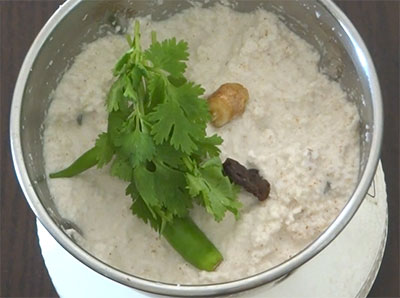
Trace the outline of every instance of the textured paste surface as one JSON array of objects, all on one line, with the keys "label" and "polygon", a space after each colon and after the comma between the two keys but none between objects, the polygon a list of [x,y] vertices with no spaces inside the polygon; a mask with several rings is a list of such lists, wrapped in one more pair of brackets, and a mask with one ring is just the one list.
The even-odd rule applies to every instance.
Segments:
[{"label": "textured paste surface", "polygon": [[[359,118],[355,106],[346,100],[346,95],[336,83],[319,73],[317,66],[319,55],[313,48],[286,28],[275,15],[260,10],[251,14],[240,14],[222,6],[211,9],[192,8],[163,22],[153,22],[148,18],[141,19],[144,48],[149,45],[151,29],[157,31],[159,41],[173,36],[188,41],[191,54],[186,76],[204,86],[207,97],[225,82],[237,82],[249,88],[250,98],[245,113],[220,129],[209,127],[209,133],[217,132],[223,137],[222,160],[229,156],[249,167],[256,167],[271,184],[271,197],[262,203],[244,191],[239,196],[244,205],[241,218],[237,222],[230,214],[219,225],[201,208],[195,208],[192,213],[193,218],[223,254],[225,259],[214,273],[200,272],[189,265],[153,230],[130,213],[131,198],[125,196],[125,183],[108,175],[109,168],[90,170],[72,179],[56,179],[48,181],[52,195],[61,214],[76,223],[83,230],[84,238],[75,235],[81,245],[99,259],[127,272],[150,279],[181,284],[195,284],[227,281],[245,277],[265,270],[293,256],[318,236],[338,214],[353,191],[357,179],[359,160]],[[62,79],[56,90],[47,118],[44,142],[47,173],[64,168],[93,145],[97,135],[106,129],[107,115],[104,104],[106,95],[113,79],[111,70],[119,57],[127,48],[126,40],[120,36],[107,36],[86,46]],[[78,116],[82,121],[80,126],[77,121]]]}]

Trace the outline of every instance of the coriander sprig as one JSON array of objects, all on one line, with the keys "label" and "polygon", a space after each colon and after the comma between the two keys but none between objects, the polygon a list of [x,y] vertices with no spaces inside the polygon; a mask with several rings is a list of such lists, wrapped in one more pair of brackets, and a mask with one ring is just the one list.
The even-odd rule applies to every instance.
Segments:
[{"label": "coriander sprig", "polygon": [[[130,48],[117,62],[113,72],[116,79],[111,87],[106,100],[106,106],[109,113],[107,131],[99,135],[94,147],[86,153],[92,160],[86,164],[90,167],[96,164],[99,168],[112,161],[110,174],[129,182],[126,193],[132,197],[132,212],[165,236],[174,248],[188,261],[200,269],[213,270],[222,259],[220,253],[188,217],[194,202],[200,204],[218,221],[222,220],[228,210],[238,217],[241,205],[237,198],[238,189],[223,173],[218,147],[223,141],[218,135],[207,136],[206,131],[207,124],[211,117],[206,100],[202,98],[204,90],[201,86],[187,80],[184,75],[189,56],[187,43],[174,38],[158,42],[154,31],[152,35],[152,45],[144,52],[141,47],[139,22],[135,22],[133,39],[127,37]],[[75,175],[86,169],[82,164],[81,156],[79,171],[70,168],[77,167],[76,162],[69,168],[49,176],[55,178]],[[200,260],[215,260],[206,264]]]}]

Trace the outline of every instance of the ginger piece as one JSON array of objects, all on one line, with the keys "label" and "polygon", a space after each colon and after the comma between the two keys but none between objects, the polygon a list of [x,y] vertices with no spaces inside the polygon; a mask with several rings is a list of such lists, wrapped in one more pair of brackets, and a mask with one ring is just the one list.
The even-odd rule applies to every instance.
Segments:
[{"label": "ginger piece", "polygon": [[220,86],[208,99],[209,108],[212,115],[212,122],[214,126],[219,127],[223,126],[230,121],[236,116],[240,115],[244,112],[246,104],[249,98],[249,94],[247,89],[242,85],[238,83],[227,83]]}]

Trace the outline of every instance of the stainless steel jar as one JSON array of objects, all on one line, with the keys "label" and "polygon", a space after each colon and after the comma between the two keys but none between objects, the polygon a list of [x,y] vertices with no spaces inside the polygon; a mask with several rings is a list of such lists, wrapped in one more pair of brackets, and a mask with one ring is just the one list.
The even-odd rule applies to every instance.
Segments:
[{"label": "stainless steel jar", "polygon": [[57,10],[39,34],[28,52],[20,72],[15,89],[11,111],[10,130],[12,153],[16,172],[27,201],[38,218],[55,239],[70,253],[88,266],[101,274],[130,287],[158,294],[178,296],[211,296],[235,293],[267,284],[271,285],[303,264],[317,254],[335,238],[352,218],[366,194],[375,172],[379,157],[383,129],[382,102],[377,76],[370,56],[360,36],[345,15],[329,0],[310,1],[306,0],[290,1],[258,1],[252,0],[232,1],[235,10],[247,12],[260,8],[274,12],[297,34],[315,47],[321,53],[320,69],[333,80],[338,81],[344,90],[348,91],[348,99],[356,103],[361,119],[360,131],[361,159],[358,185],[348,202],[337,218],[321,236],[298,254],[280,265],[259,274],[240,280],[220,284],[199,286],[166,284],[147,280],[121,272],[100,261],[79,247],[64,231],[64,222],[55,208],[47,184],[45,175],[42,143],[43,123],[51,98],[50,94],[73,59],[79,53],[82,44],[92,41],[110,31],[122,31],[127,25],[127,18],[151,14],[154,19],[164,19],[170,15],[180,11],[196,2],[206,6],[212,6],[216,1],[180,1],[176,0],[156,1],[127,0],[101,1],[69,0]]}]

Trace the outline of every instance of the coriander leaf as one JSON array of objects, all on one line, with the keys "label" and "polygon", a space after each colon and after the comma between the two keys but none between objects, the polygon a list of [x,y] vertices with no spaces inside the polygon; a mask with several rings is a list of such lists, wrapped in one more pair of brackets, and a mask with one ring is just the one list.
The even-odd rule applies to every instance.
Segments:
[{"label": "coriander leaf", "polygon": [[204,124],[204,130],[206,124],[211,118],[208,105],[206,100],[199,97],[204,94],[204,89],[200,85],[196,85],[192,82],[188,82],[177,88],[170,86],[169,91],[173,93],[173,95],[179,103],[185,113],[187,118],[191,119],[195,122]]},{"label": "coriander leaf", "polygon": [[141,131],[137,126],[135,130],[131,131],[129,126],[127,126],[115,141],[116,146],[120,147],[120,152],[129,159],[130,163],[132,167],[136,167],[141,164],[145,163],[147,160],[151,160],[155,153],[155,146],[152,139],[150,135]]},{"label": "coriander leaf", "polygon": [[136,187],[141,196],[150,209],[155,207],[162,210],[160,215],[167,220],[172,220],[171,214],[182,217],[188,213],[187,209],[192,206],[190,199],[185,189],[186,185],[185,175],[181,172],[160,164],[156,164],[155,171],[151,171],[142,165],[134,169],[134,179]]},{"label": "coriander leaf", "polygon": [[112,143],[115,145],[115,139],[119,137],[119,133],[121,128],[122,128],[126,118],[128,115],[120,110],[118,111],[110,112],[108,116],[108,123],[107,132]]},{"label": "coriander leaf", "polygon": [[153,123],[152,129],[151,131],[156,144],[161,144],[167,141],[176,149],[186,153],[186,154],[190,154],[198,148],[194,140],[203,137],[204,133],[202,127],[194,124],[185,116],[181,108],[177,102],[172,99],[158,105],[153,112],[148,115],[148,120]]},{"label": "coriander leaf", "polygon": [[164,143],[157,146],[156,147],[156,157],[159,162],[162,162],[168,165],[173,168],[177,169],[181,167],[183,165],[182,158],[185,155],[180,151],[176,150],[171,146],[168,144]]},{"label": "coriander leaf", "polygon": [[149,98],[150,100],[148,104],[149,107],[154,107],[158,105],[160,103],[164,101],[166,94],[165,87],[165,83],[161,75],[156,73],[153,73],[149,76],[147,88],[149,94]]},{"label": "coriander leaf", "polygon": [[126,189],[126,195],[130,195],[133,201],[131,208],[133,214],[137,216],[141,219],[146,223],[150,223],[152,228],[158,231],[161,229],[161,222],[160,217],[156,215],[152,208],[149,207],[140,195],[135,183],[131,182]]},{"label": "coriander leaf", "polygon": [[126,97],[134,100],[135,101],[139,100],[138,99],[138,95],[136,91],[135,91],[130,77],[129,76],[125,76],[124,78],[125,82],[124,87],[124,94],[123,92],[124,97]]},{"label": "coriander leaf", "polygon": [[188,44],[183,41],[179,41],[178,44],[175,37],[171,39],[160,42],[155,42],[151,45],[149,49],[145,51],[144,55],[147,60],[150,61],[154,68],[162,69],[167,72],[172,76],[177,78],[182,77],[186,68],[186,64],[182,61],[187,61],[189,56],[188,51]]},{"label": "coriander leaf", "polygon": [[133,198],[133,202],[131,206],[132,213],[137,216],[145,222],[146,224],[149,223],[154,230],[159,231],[161,230],[161,221],[158,217],[154,218],[148,207],[146,205],[139,195],[138,197]]},{"label": "coriander leaf", "polygon": [[219,156],[220,152],[220,150],[217,146],[222,144],[223,140],[221,137],[216,134],[213,135],[209,137],[206,137],[198,141],[199,149],[194,153],[197,155],[202,159],[209,157],[215,157]]},{"label": "coriander leaf", "polygon": [[199,196],[203,189],[207,188],[207,185],[205,180],[201,177],[193,175],[188,173],[186,176],[188,187],[189,195],[193,197]]},{"label": "coriander leaf", "polygon": [[184,173],[170,168],[168,166],[157,164],[156,166],[156,170],[154,173],[157,185],[158,196],[164,207],[168,210],[174,215],[180,217],[186,216],[188,212],[188,208],[192,207],[191,200],[186,190],[186,181]]},{"label": "coriander leaf", "polygon": [[187,173],[186,178],[190,195],[195,196],[199,196],[204,206],[209,213],[214,216],[216,221],[221,221],[223,218],[227,210],[231,211],[238,218],[241,204],[237,199],[238,188],[231,184],[228,177],[224,176],[222,172],[222,164],[219,158],[215,157],[200,165],[200,166],[193,174]]},{"label": "coriander leaf", "polygon": [[135,168],[133,172],[133,180],[135,185],[138,192],[145,202],[150,208],[151,213],[155,214],[154,213],[151,208],[155,206],[161,206],[158,196],[156,191],[157,187],[155,179],[155,175],[147,169],[143,165]]},{"label": "coriander leaf", "polygon": [[136,90],[138,89],[140,84],[141,84],[144,77],[146,71],[144,67],[139,65],[134,66],[132,69],[129,73],[129,78],[131,79],[132,87]]},{"label": "coriander leaf", "polygon": [[107,133],[103,133],[98,136],[98,137],[95,143],[96,153],[97,151],[97,161],[98,159],[97,168],[101,168],[106,164],[111,161],[112,157],[114,153],[114,149],[110,141]]},{"label": "coriander leaf", "polygon": [[113,72],[114,76],[117,76],[124,72],[127,66],[127,64],[132,53],[132,49],[130,49],[119,59],[114,68]]},{"label": "coriander leaf", "polygon": [[207,181],[211,185],[216,189],[216,194],[220,194],[225,198],[219,197],[220,202],[212,202],[211,205],[220,203],[225,206],[227,210],[231,211],[237,218],[239,215],[239,210],[241,207],[241,203],[237,199],[237,195],[239,191],[239,187],[231,183],[228,177],[224,175],[222,169],[223,169],[221,161],[219,157],[214,157],[205,162],[200,165],[200,171],[202,175]]},{"label": "coriander leaf", "polygon": [[205,169],[205,168],[216,167],[220,167],[222,170],[222,163],[220,159],[218,158],[213,158],[209,159],[200,164],[200,168]]},{"label": "coriander leaf", "polygon": [[196,142],[204,139],[205,135],[206,122],[210,119],[207,102],[199,97],[205,92],[201,87],[192,83],[186,83],[179,88],[167,83],[166,90],[162,90],[162,95],[166,96],[165,101],[157,106],[149,116],[149,120],[155,123],[152,130],[157,145],[169,140],[171,145],[185,153],[189,154],[198,149]]},{"label": "coriander leaf", "polygon": [[119,156],[117,156],[114,160],[111,167],[111,175],[119,178],[125,181],[131,181],[132,179],[132,168],[129,162],[129,161],[124,159]]},{"label": "coriander leaf", "polygon": [[124,92],[125,80],[123,75],[122,77],[118,78],[112,85],[110,90],[107,96],[106,103],[108,112],[117,111],[118,111],[120,107],[119,108],[120,103],[124,100]]},{"label": "coriander leaf", "polygon": [[176,87],[180,87],[181,86],[187,82],[187,79],[185,77],[181,77],[177,78],[170,75],[169,77],[168,75],[168,80],[172,85]]}]

